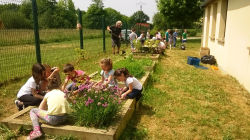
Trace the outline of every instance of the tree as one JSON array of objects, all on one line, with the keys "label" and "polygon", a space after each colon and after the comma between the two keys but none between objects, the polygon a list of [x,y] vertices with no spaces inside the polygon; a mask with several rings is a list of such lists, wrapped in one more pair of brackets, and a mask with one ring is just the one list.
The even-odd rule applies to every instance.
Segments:
[{"label": "tree", "polygon": [[159,12],[158,12],[154,15],[153,20],[153,25],[155,30],[167,29],[168,25],[169,26],[167,21],[165,19],[163,15]]},{"label": "tree", "polygon": [[93,0],[94,3],[90,5],[86,13],[83,18],[83,21],[85,21],[84,26],[86,26],[86,28],[97,29],[101,29],[102,27],[102,18],[101,18],[104,14],[105,16],[105,10],[104,12],[102,0]]},{"label": "tree", "polygon": [[123,15],[119,12],[114,9],[110,8],[105,8],[104,10],[106,15],[105,16],[106,25],[110,25],[114,24],[119,20],[123,22],[124,24],[122,25],[125,25],[125,21],[126,22],[128,21],[128,17],[124,15]]},{"label": "tree", "polygon": [[134,13],[129,19],[129,24],[133,26],[134,24],[139,23],[147,23],[148,20],[149,22],[149,16],[147,15],[142,11],[138,11]]},{"label": "tree", "polygon": [[164,17],[167,22],[168,22],[170,26],[180,28],[188,28],[192,26],[193,22],[199,20],[202,15],[202,10],[200,6],[201,2],[201,0],[177,0],[179,1],[173,0],[158,0],[158,4],[157,5],[160,12]]}]

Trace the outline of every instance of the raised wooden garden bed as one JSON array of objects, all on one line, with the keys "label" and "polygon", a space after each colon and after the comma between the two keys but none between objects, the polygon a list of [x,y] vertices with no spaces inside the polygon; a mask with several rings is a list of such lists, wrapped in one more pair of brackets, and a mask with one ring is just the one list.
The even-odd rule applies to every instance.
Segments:
[{"label": "raised wooden garden bed", "polygon": [[[114,140],[118,139],[122,132],[125,128],[128,122],[132,116],[134,111],[139,108],[139,104],[137,103],[136,103],[135,99],[128,99],[124,103],[115,123],[106,129],[98,129],[94,128],[82,127],[69,125],[55,126],[57,127],[44,124],[41,125],[43,132],[47,134],[54,135],[68,136],[70,135],[76,137],[80,139],[95,140]],[[31,129],[32,125],[31,121],[29,117],[29,112],[33,107],[28,107],[23,110],[1,121],[1,122],[7,126],[12,129],[17,129],[23,126],[24,128]],[[140,80],[144,87],[145,87],[149,78],[150,74],[150,72],[146,72],[145,76]],[[155,62],[154,62],[151,67],[151,72],[152,72],[155,66]],[[97,73],[93,74],[94,75]]]}]

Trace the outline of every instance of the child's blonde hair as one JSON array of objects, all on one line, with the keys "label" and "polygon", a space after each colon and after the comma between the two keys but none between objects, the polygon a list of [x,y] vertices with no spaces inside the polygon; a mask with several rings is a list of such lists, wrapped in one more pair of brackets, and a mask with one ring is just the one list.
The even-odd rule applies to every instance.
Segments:
[{"label": "child's blonde hair", "polygon": [[111,70],[113,68],[112,65],[112,60],[109,58],[105,58],[101,60],[100,63],[101,64],[102,64],[108,67],[108,70]]}]

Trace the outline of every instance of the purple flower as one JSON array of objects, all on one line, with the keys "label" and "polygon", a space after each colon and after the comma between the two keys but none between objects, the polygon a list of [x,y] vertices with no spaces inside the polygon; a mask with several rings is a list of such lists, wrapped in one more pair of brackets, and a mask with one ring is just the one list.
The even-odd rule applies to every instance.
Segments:
[{"label": "purple flower", "polygon": [[88,106],[89,104],[89,102],[87,101],[85,101],[85,106]]},{"label": "purple flower", "polygon": [[88,101],[90,104],[94,102],[94,100],[89,97],[88,96]]}]

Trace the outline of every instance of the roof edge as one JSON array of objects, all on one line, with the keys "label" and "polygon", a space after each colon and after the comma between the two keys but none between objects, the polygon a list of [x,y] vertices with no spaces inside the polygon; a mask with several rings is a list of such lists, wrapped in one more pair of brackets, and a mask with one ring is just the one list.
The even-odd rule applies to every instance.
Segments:
[{"label": "roof edge", "polygon": [[203,8],[212,2],[216,0],[205,0],[201,5],[202,9]]}]

